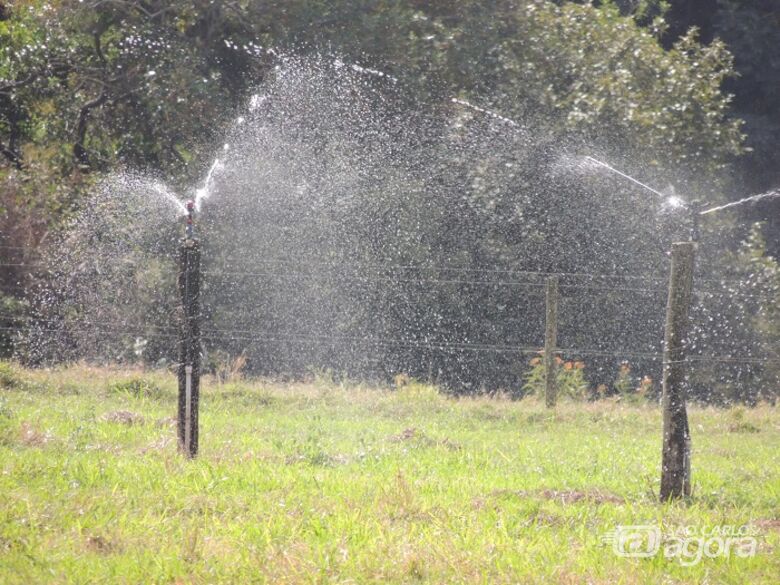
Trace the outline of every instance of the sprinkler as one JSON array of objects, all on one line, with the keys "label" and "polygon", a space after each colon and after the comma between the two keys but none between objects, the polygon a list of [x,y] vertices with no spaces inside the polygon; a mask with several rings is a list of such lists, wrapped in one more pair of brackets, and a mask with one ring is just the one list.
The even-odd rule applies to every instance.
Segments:
[{"label": "sprinkler", "polygon": [[714,210],[709,210],[705,212],[701,212],[701,203],[697,201],[688,202],[676,194],[673,186],[670,185],[665,191],[659,191],[602,161],[590,156],[585,156],[584,159],[632,182],[650,192],[664,199],[664,205],[671,209],[682,209],[687,211],[690,215],[691,228],[690,229],[690,237],[691,241],[698,241],[700,235],[699,220],[699,216]]},{"label": "sprinkler", "polygon": [[194,241],[194,227],[193,218],[195,207],[195,202],[192,200],[188,200],[185,205],[186,213],[185,236],[186,240],[190,241]]},{"label": "sprinkler", "polygon": [[701,209],[703,205],[702,201],[697,199],[690,202],[687,207],[690,213],[691,227],[691,241],[697,242],[699,241],[701,232],[700,227],[700,223]]}]

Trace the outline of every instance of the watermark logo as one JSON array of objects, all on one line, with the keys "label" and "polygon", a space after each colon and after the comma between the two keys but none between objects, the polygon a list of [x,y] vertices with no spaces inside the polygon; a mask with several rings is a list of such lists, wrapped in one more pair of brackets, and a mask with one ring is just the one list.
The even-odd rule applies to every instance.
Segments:
[{"label": "watermark logo", "polygon": [[626,526],[619,526],[613,531],[608,532],[603,536],[603,540],[608,543],[612,543],[613,552],[618,556],[638,558],[646,558],[655,556],[658,552],[660,548],[662,535],[661,529],[657,526],[651,525],[628,525]]},{"label": "watermark logo", "polygon": [[740,526],[726,525],[709,527],[683,526],[662,529],[660,525],[622,525],[602,535],[602,541],[611,545],[614,553],[618,556],[630,558],[650,558],[661,554],[667,559],[679,561],[682,566],[692,566],[698,564],[704,558],[727,558],[733,556],[741,558],[747,558],[755,556],[758,547],[757,532],[755,528],[749,525]]}]

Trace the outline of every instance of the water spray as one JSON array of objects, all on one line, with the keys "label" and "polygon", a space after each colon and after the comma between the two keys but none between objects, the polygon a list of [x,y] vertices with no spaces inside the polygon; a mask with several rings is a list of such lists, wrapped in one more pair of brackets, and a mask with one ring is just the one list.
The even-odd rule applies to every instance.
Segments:
[{"label": "water spray", "polygon": [[[196,190],[194,201],[194,211],[201,211],[202,202],[210,196],[214,181],[215,175],[224,168],[220,158],[215,158],[207,173],[202,187]],[[229,149],[229,145],[225,144],[222,148],[226,153]]]},{"label": "water spray", "polygon": [[690,239],[695,242],[699,240],[700,231],[699,220],[699,216],[714,210],[710,210],[705,212],[700,211],[700,202],[696,201],[686,201],[682,198],[676,195],[674,188],[670,186],[665,193],[650,186],[602,161],[591,156],[585,156],[584,159],[626,179],[648,191],[664,199],[664,204],[670,208],[675,209],[687,209],[690,215],[691,229]]},{"label": "water spray", "polygon": [[679,197],[673,194],[666,194],[655,189],[604,162],[597,159],[591,156],[583,156],[586,160],[602,167],[665,199],[667,204],[671,207],[685,207],[690,209],[694,217],[704,215],[749,203],[754,203],[764,199],[776,198],[780,197],[780,189],[754,195],[735,201],[700,211],[700,205],[696,202],[687,203]]},{"label": "water spray", "polygon": [[[584,156],[585,159],[608,170],[613,173],[618,175],[651,192],[663,198],[667,198],[667,195],[655,189],[627,174],[615,168],[610,165],[591,156]],[[673,195],[668,199],[678,202],[682,201],[680,198]]]},{"label": "water spray", "polygon": [[586,160],[626,179],[663,199],[669,207],[687,209],[690,214],[691,227],[690,241],[672,243],[671,266],[664,341],[662,387],[663,425],[662,471],[660,497],[662,501],[690,495],[690,476],[691,442],[684,387],[684,383],[688,374],[685,362],[685,340],[688,334],[690,309],[693,287],[693,278],[699,228],[699,202],[687,202],[675,194],[673,188],[666,193],[659,191],[602,161],[590,156],[585,156]]},{"label": "water spray", "polygon": [[450,102],[460,105],[509,125],[515,127],[521,127],[521,125],[516,121],[506,117],[491,110],[477,106],[465,100],[453,97]]},{"label": "water spray", "polygon": [[748,203],[754,203],[763,199],[767,199],[780,197],[780,190],[774,190],[744,198],[733,202],[710,208],[700,212],[700,215],[704,215]]}]

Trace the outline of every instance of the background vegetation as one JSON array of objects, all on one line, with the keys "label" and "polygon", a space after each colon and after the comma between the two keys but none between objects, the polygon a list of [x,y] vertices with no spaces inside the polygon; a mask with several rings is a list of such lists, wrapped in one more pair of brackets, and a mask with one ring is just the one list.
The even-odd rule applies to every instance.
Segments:
[{"label": "background vegetation", "polygon": [[[0,240],[3,352],[13,352],[9,331],[25,323],[26,304],[42,277],[29,267],[39,251],[83,205],[97,178],[118,168],[141,168],[185,185],[201,175],[228,123],[256,86],[272,74],[277,50],[304,54],[333,49],[349,60],[379,68],[397,78],[406,95],[396,95],[397,104],[446,103],[454,94],[530,123],[539,153],[563,141],[584,143],[615,156],[623,168],[654,178],[657,184],[672,183],[689,198],[723,202],[776,184],[777,96],[780,74],[776,49],[780,26],[772,1],[701,0],[696,3],[654,0],[584,3],[535,0],[490,2],[390,0],[382,3],[352,0],[225,3],[187,0],[168,2],[110,0],[80,1],[0,3]],[[550,178],[532,173],[516,177],[517,192],[494,193],[486,177],[501,170],[504,160],[486,155],[478,160],[438,160],[441,169],[460,168],[459,176],[442,178],[456,189],[480,183],[469,194],[477,205],[508,225],[501,229],[471,208],[455,207],[428,227],[432,245],[408,253],[418,258],[436,249],[440,257],[458,240],[476,265],[501,266],[525,253],[538,259],[537,270],[583,269],[601,250],[569,244],[583,241],[592,228],[584,222],[569,231],[539,212],[539,201],[529,200],[524,213],[540,219],[539,234],[527,234],[514,225],[518,197]],[[741,309],[740,318],[716,307],[705,319],[716,314],[722,347],[770,347],[776,341],[780,273],[774,260],[777,224],[748,229],[750,221],[776,215],[769,204],[746,211],[739,224],[721,219],[711,226],[701,271],[761,283],[771,296]],[[777,367],[758,366],[702,374],[701,394],[713,394],[713,380],[741,379],[736,397],[747,401],[776,392]],[[454,382],[505,388],[521,376],[499,360],[447,363]],[[403,369],[415,375],[439,369],[428,355],[393,355],[386,366],[388,376]],[[487,331],[505,328],[488,309],[501,300],[486,295],[469,316]],[[592,386],[613,384],[618,367],[616,361],[588,364]],[[601,227],[603,241],[624,242],[632,224],[611,216]],[[580,213],[569,205],[571,189],[561,184],[560,199],[544,202],[562,216]],[[657,338],[657,322],[638,314],[645,331],[631,334]],[[636,268],[640,255],[628,248],[616,269]],[[456,290],[434,301],[459,315]],[[388,325],[387,332],[408,334],[413,323],[399,321]],[[664,257],[659,254],[642,259],[644,268],[657,268]],[[407,218],[423,217],[425,200],[419,199]],[[536,254],[529,244],[537,235],[545,254]],[[644,233],[635,235],[630,246],[641,247]],[[471,235],[458,232],[458,225],[470,225]],[[389,227],[379,236],[392,245]],[[722,387],[717,394],[732,397],[733,391]],[[605,307],[618,307],[622,300],[613,298]],[[331,355],[320,361],[341,365]]]}]

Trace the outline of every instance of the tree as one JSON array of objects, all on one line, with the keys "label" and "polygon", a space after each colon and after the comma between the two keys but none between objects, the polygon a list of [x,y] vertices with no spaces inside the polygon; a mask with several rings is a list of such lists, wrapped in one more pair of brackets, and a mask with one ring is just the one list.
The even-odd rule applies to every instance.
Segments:
[{"label": "tree", "polygon": [[[733,169],[740,177],[726,193],[727,199],[740,199],[751,193],[763,192],[777,186],[780,181],[780,114],[776,105],[780,95],[780,60],[777,49],[780,39],[780,13],[774,0],[668,0],[650,0],[637,6],[630,2],[623,8],[634,13],[642,24],[649,24],[643,14],[647,12],[661,16],[668,25],[663,29],[662,40],[665,47],[670,47],[692,30],[698,30],[703,43],[708,44],[714,41],[725,44],[734,57],[734,69],[737,74],[724,80],[724,90],[735,95],[730,115],[744,119],[747,151]],[[769,252],[776,255],[780,252],[780,226],[778,222],[780,203],[771,200],[758,206],[742,208],[742,213],[750,220],[762,220],[767,231]]]},{"label": "tree", "polygon": [[[450,265],[533,271],[658,271],[665,263],[666,240],[686,226],[657,214],[658,202],[626,184],[593,173],[575,177],[559,169],[577,166],[582,154],[599,154],[653,185],[677,184],[688,197],[718,198],[734,159],[743,152],[740,122],[730,116],[730,98],[721,88],[732,72],[731,56],[720,41],[703,47],[693,31],[664,48],[662,11],[647,1],[640,14],[605,5],[534,0],[492,2],[396,0],[371,4],[355,0],[236,3],[97,0],[49,5],[37,1],[5,12],[0,34],[5,49],[0,54],[0,141],[7,152],[0,171],[8,217],[36,219],[2,224],[4,242],[23,225],[37,225],[24,240],[34,245],[77,208],[90,210],[90,185],[103,175],[135,167],[181,183],[199,176],[238,108],[279,64],[281,82],[265,87],[277,97],[263,124],[276,140],[239,142],[242,160],[226,171],[238,178],[228,194],[243,204],[222,207],[222,222],[208,225],[216,268],[236,261],[227,256],[237,243],[270,256],[287,245],[314,262],[325,249],[334,258],[359,264],[349,273],[356,282],[377,282],[365,265]],[[363,340],[371,332],[388,338],[421,339],[431,330],[459,341],[498,339],[528,344],[537,326],[533,295],[481,285],[468,286],[469,302],[455,282],[431,295],[417,280],[458,280],[425,267],[407,271],[408,283],[391,288],[366,286],[345,292],[331,281],[300,289],[303,300],[272,292],[251,304],[259,289],[251,282],[227,287],[242,302],[204,305],[219,322],[238,318],[281,334],[289,323],[325,335],[335,330]],[[563,341],[582,347],[647,346],[659,338],[652,303],[639,301],[628,314],[624,295],[618,290],[597,302],[583,294],[571,299],[568,309],[586,316],[562,331]],[[156,283],[166,271],[151,258],[171,234],[159,222],[143,226],[155,230],[108,242],[95,221],[89,246],[106,246],[117,258],[125,248],[137,253],[110,268],[121,279],[136,265],[150,266],[143,275]],[[161,321],[171,308],[155,302],[146,283],[116,293],[109,284],[93,287],[88,269],[81,273],[86,310],[101,311],[100,294],[112,306],[104,314],[138,320],[148,310]],[[480,358],[461,352],[440,363],[455,383],[472,388],[510,385],[517,356]],[[260,349],[266,366],[302,370],[309,355],[324,366],[352,364],[356,348],[347,346],[296,354],[285,347]],[[417,374],[431,369],[437,354],[406,345],[385,351],[382,366],[388,374],[403,368]],[[450,100],[461,97],[515,119],[516,125]],[[259,186],[288,196],[271,202],[253,198]],[[349,318],[322,317],[318,303],[340,308]],[[314,210],[301,191],[334,203]],[[128,218],[140,215],[129,193],[124,203]],[[617,313],[634,327],[606,327]],[[371,75],[360,64],[383,70],[389,76]],[[251,256],[245,256],[243,270],[252,274]],[[658,219],[637,222],[637,213]],[[257,224],[243,224],[250,211]]]}]

